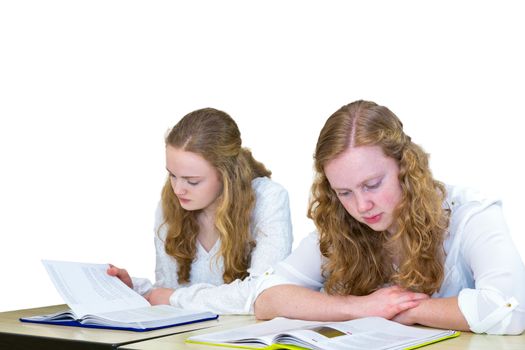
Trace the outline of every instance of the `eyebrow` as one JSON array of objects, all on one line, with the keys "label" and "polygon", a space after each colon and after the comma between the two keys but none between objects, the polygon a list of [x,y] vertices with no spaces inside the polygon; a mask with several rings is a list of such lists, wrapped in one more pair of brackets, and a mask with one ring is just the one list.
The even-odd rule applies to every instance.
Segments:
[{"label": "eyebrow", "polygon": [[[188,179],[195,179],[202,178],[202,176],[182,176],[179,178]],[[166,168],[167,172],[172,175],[174,175],[170,170]]]}]

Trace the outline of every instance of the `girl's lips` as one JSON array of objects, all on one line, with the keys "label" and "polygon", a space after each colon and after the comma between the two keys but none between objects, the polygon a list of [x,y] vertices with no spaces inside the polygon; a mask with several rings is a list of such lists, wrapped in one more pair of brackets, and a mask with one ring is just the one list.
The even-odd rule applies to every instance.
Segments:
[{"label": "girl's lips", "polygon": [[367,217],[363,217],[363,218],[367,224],[373,224],[379,222],[382,216],[382,213],[374,216]]}]

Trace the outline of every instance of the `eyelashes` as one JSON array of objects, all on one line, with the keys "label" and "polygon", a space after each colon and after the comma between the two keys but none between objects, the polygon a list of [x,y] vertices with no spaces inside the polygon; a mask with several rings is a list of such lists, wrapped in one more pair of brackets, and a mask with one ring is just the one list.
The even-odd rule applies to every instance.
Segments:
[{"label": "eyelashes", "polygon": [[363,187],[367,190],[371,190],[379,188],[380,184],[381,186],[382,181],[379,181],[379,182],[372,184],[366,185]]},{"label": "eyelashes", "polygon": [[[382,185],[383,178],[379,179],[381,180],[367,184],[362,185],[363,190],[365,191],[369,191],[377,189]],[[349,195],[352,194],[352,191],[348,190],[343,190],[345,191],[336,191],[337,196],[340,197],[344,197]]]},{"label": "eyelashes", "polygon": [[[189,185],[193,186],[197,186],[202,181],[191,181],[188,179],[186,179],[186,181]],[[171,173],[169,173],[169,177],[174,180],[178,178],[177,177]]]}]

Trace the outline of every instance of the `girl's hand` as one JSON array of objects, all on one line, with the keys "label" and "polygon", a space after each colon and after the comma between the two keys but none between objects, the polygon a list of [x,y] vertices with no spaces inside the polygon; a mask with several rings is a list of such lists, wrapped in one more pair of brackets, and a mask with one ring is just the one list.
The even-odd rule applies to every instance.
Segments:
[{"label": "girl's hand", "polygon": [[152,289],[149,293],[145,295],[145,297],[151,305],[167,304],[168,306],[170,303],[169,299],[172,294],[173,294],[174,290],[175,289],[165,288],[154,288],[156,289]]},{"label": "girl's hand", "polygon": [[133,288],[133,286],[131,278],[126,269],[121,269],[111,264],[108,265],[110,266],[107,270],[108,275],[117,277],[123,282],[130,288]]},{"label": "girl's hand", "polygon": [[350,296],[350,298],[356,298],[352,303],[351,307],[354,308],[354,313],[356,317],[376,316],[383,317],[387,319],[391,319],[403,312],[418,306],[420,302],[429,298],[429,296],[423,293],[418,293],[409,291],[397,286],[388,287],[382,288],[366,296]]},{"label": "girl's hand", "polygon": [[406,325],[412,325],[416,323],[416,322],[412,316],[414,308],[413,308],[401,312],[391,319],[393,321]]}]

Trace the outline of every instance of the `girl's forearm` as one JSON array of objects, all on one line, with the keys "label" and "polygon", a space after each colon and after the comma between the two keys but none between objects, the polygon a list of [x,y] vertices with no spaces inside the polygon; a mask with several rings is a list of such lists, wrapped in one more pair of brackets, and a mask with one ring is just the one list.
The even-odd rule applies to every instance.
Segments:
[{"label": "girl's forearm", "polygon": [[266,290],[257,297],[255,304],[255,314],[258,319],[270,319],[278,316],[292,318],[307,320],[330,321],[340,321],[350,319],[346,311],[346,297],[340,296],[332,296],[295,285],[279,285]]},{"label": "girl's forearm", "polygon": [[458,301],[457,297],[453,297],[449,298],[434,298],[422,301],[419,306],[412,309],[410,309],[394,318],[398,322],[411,324],[412,323],[420,324],[426,326],[447,329],[452,329],[462,331],[470,331],[469,326],[458,305]]}]

